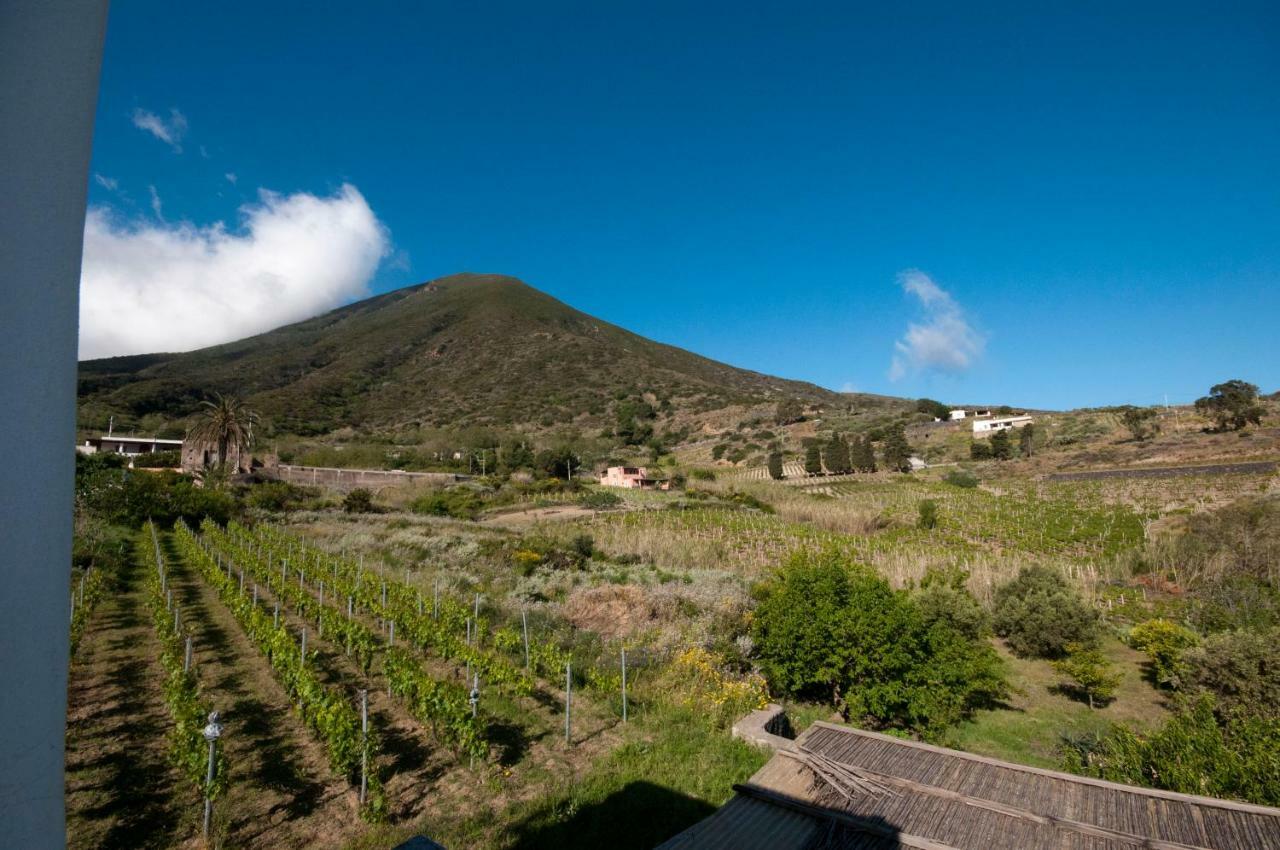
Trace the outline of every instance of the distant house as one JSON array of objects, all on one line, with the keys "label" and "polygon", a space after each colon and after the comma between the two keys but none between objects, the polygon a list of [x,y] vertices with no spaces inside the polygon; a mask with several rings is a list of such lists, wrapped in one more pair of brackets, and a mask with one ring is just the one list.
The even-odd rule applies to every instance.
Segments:
[{"label": "distant house", "polygon": [[82,454],[111,453],[124,455],[130,458],[151,453],[169,451],[182,451],[184,441],[179,439],[167,439],[113,435],[110,434],[87,439],[76,447],[76,451]]},{"label": "distant house", "polygon": [[603,486],[618,487],[632,489],[649,489],[666,490],[670,489],[670,482],[666,479],[653,478],[649,477],[647,469],[643,467],[619,467],[609,467],[599,478],[599,483]]},{"label": "distant house", "polygon": [[965,419],[967,414],[966,409],[954,409],[949,412],[949,421],[957,421]]},{"label": "distant house", "polygon": [[974,435],[987,435],[999,431],[1023,427],[1032,424],[1034,420],[1032,416],[1023,414],[989,418],[975,419],[972,426]]}]

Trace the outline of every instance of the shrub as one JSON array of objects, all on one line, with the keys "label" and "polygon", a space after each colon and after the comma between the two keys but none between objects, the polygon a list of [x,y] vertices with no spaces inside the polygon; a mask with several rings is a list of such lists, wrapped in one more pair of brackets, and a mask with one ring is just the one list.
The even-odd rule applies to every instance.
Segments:
[{"label": "shrub", "polygon": [[753,637],[763,667],[772,685],[786,695],[830,699],[853,719],[882,727],[912,729],[932,737],[974,709],[1006,693],[1002,666],[990,644],[968,638],[940,618],[928,623],[906,593],[894,590],[868,567],[848,563],[836,552],[817,554],[801,552],[771,581],[756,590],[760,599],[755,616]]},{"label": "shrub", "polygon": [[269,481],[251,486],[245,499],[247,505],[263,510],[279,512],[294,510],[309,493],[304,488],[281,481]]},{"label": "shrub", "polygon": [[996,633],[1006,638],[1011,649],[1020,655],[1053,658],[1063,656],[1068,644],[1075,643],[1091,646],[1096,642],[1098,630],[1098,616],[1057,571],[1041,566],[1023,567],[1017,577],[996,590],[995,599],[994,624]]},{"label": "shrub", "polygon": [[936,501],[932,500],[923,500],[918,505],[918,515],[917,526],[922,529],[928,530],[933,529],[938,525],[938,505]]},{"label": "shrub", "polygon": [[602,490],[593,490],[583,494],[579,501],[582,506],[594,510],[602,510],[612,508],[622,504],[623,500],[617,494]]},{"label": "shrub", "polygon": [[977,440],[973,440],[970,445],[970,458],[976,460],[987,460],[993,457],[991,446],[988,442]]},{"label": "shrub", "polygon": [[1236,712],[1280,718],[1280,629],[1272,629],[1262,632],[1240,631],[1217,634],[1206,638],[1202,647],[1189,649],[1184,656],[1186,682],[1196,688],[1205,690],[1215,695],[1217,710],[1225,714]]},{"label": "shrub", "polygon": [[689,473],[689,478],[699,481],[716,481],[716,475],[714,470],[702,468],[694,468]]},{"label": "shrub", "polygon": [[416,513],[435,516],[443,516],[468,520],[476,518],[483,506],[483,501],[473,490],[462,488],[430,492],[420,497],[411,503],[410,508]]},{"label": "shrub", "polygon": [[1193,600],[1188,619],[1202,633],[1208,634],[1240,628],[1259,630],[1280,625],[1280,593],[1268,582],[1243,575],[1217,577],[1198,592]]},{"label": "shrub", "polygon": [[943,479],[944,483],[961,488],[968,489],[972,489],[976,488],[980,482],[978,478],[970,472],[962,470],[951,470]]},{"label": "shrub", "polygon": [[1097,702],[1108,702],[1113,698],[1120,681],[1120,675],[1114,672],[1112,663],[1098,650],[1078,643],[1066,644],[1066,656],[1054,662],[1055,669],[1070,680],[1069,690],[1074,690],[1086,698],[1090,708],[1095,708]]},{"label": "shrub", "polygon": [[348,513],[371,513],[374,509],[371,490],[363,488],[356,488],[347,493],[343,500],[343,510]]},{"label": "shrub", "polygon": [[181,451],[174,450],[172,451],[159,451],[138,455],[133,460],[133,467],[138,468],[181,468]]},{"label": "shrub", "polygon": [[1183,666],[1182,660],[1185,650],[1197,645],[1199,641],[1195,633],[1167,619],[1155,618],[1136,625],[1129,632],[1129,643],[1135,648],[1145,653],[1151,660],[1153,677],[1158,684],[1175,688],[1180,685]]},{"label": "shrub", "polygon": [[1280,804],[1280,719],[1234,714],[1222,722],[1215,713],[1213,697],[1206,696],[1184,706],[1159,729],[1145,736],[1120,725],[1095,742],[1067,749],[1063,766],[1074,772],[1116,782],[1154,787],[1176,792],[1234,798],[1271,806]]},{"label": "shrub", "polygon": [[958,632],[974,640],[988,638],[991,633],[991,619],[983,607],[967,590],[968,572],[955,568],[946,570],[931,569],[926,574],[913,598],[926,627],[939,622],[944,623]]},{"label": "shrub", "polygon": [[588,534],[578,534],[571,539],[570,546],[573,551],[584,560],[593,557],[595,551],[594,538]]}]

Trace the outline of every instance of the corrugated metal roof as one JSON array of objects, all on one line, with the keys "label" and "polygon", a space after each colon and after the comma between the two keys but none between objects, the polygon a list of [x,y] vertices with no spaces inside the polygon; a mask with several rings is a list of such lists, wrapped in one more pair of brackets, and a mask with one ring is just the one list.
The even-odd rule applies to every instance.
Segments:
[{"label": "corrugated metal roof", "polygon": [[719,812],[662,845],[663,850],[708,850],[750,848],[857,850],[905,847],[930,850],[1020,850],[1050,846],[1062,850],[1189,850],[1193,848],[1257,850],[1280,847],[1280,809],[1140,788],[1023,766],[827,723],[816,723],[795,742],[795,748],[777,753]]}]

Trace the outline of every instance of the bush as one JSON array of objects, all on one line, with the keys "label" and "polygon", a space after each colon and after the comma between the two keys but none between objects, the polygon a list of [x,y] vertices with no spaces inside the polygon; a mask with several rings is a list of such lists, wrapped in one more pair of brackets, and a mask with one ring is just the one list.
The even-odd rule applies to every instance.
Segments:
[{"label": "bush", "polygon": [[616,494],[603,490],[593,490],[584,494],[579,501],[582,506],[594,510],[603,510],[615,507],[623,503],[623,499]]},{"label": "bush", "polygon": [[703,468],[695,468],[689,471],[688,477],[693,480],[702,481],[716,481],[716,474],[714,470]]},{"label": "bush", "polygon": [[350,491],[343,499],[343,510],[348,513],[368,513],[373,512],[374,508],[371,491],[363,488],[357,488]]},{"label": "bush", "polygon": [[943,478],[943,482],[960,488],[969,489],[977,488],[980,482],[978,478],[970,472],[962,470],[952,470]]},{"label": "bush", "polygon": [[1181,684],[1183,667],[1182,658],[1186,650],[1197,645],[1199,641],[1195,633],[1167,619],[1155,618],[1136,625],[1129,632],[1129,643],[1135,648],[1147,654],[1151,660],[1154,679],[1160,685],[1176,688]]},{"label": "bush", "polygon": [[584,560],[591,558],[595,553],[594,538],[588,534],[578,534],[570,541],[570,547],[572,551]]},{"label": "bush", "polygon": [[998,588],[995,595],[994,625],[996,633],[1006,638],[1011,649],[1019,655],[1050,658],[1062,657],[1068,644],[1076,643],[1092,647],[1098,635],[1098,616],[1057,571],[1041,566],[1023,568],[1015,579]]},{"label": "bush", "polygon": [[476,518],[483,506],[483,501],[474,491],[464,488],[432,491],[411,502],[410,509],[416,513],[434,516],[445,516],[457,519],[471,520]]},{"label": "bush", "polygon": [[830,699],[855,721],[887,728],[912,729],[932,738],[976,708],[1006,694],[1002,665],[990,644],[964,636],[941,617],[929,623],[906,593],[894,590],[868,567],[848,563],[836,552],[818,554],[801,552],[771,581],[756,590],[760,600],[755,614],[753,638],[765,673],[776,690],[793,696]]},{"label": "bush", "polygon": [[137,455],[132,461],[134,468],[164,468],[175,469],[181,467],[181,452],[176,450],[170,451],[160,451]]},{"label": "bush", "polygon": [[103,455],[85,456],[78,455],[76,463],[76,496],[85,508],[110,523],[137,529],[150,518],[160,526],[169,527],[179,518],[196,527],[206,518],[224,525],[238,508],[234,497],[223,489],[212,486],[198,487],[191,477],[165,470],[141,472],[125,469],[122,458]]},{"label": "bush", "polygon": [[1217,577],[1197,593],[1190,606],[1189,621],[1202,633],[1208,634],[1240,628],[1259,630],[1280,625],[1280,593],[1268,582],[1243,575]]},{"label": "bush", "polygon": [[1066,689],[1075,691],[1086,699],[1091,709],[1095,708],[1097,702],[1107,703],[1113,698],[1120,681],[1120,675],[1114,672],[1112,663],[1098,650],[1078,643],[1066,644],[1066,656],[1054,662],[1054,668],[1072,682]]},{"label": "bush", "polygon": [[992,630],[990,617],[982,606],[967,590],[968,572],[957,569],[941,570],[931,569],[926,574],[913,598],[926,627],[941,622],[963,635],[974,640],[985,639],[990,636]]},{"label": "bush", "polygon": [[1214,709],[1213,697],[1206,696],[1184,706],[1158,730],[1145,736],[1123,726],[1117,727],[1095,742],[1066,750],[1064,766],[1073,772],[1116,782],[1154,787],[1176,792],[1236,798],[1263,805],[1280,805],[1280,719],[1234,714],[1221,723]]},{"label": "bush", "polygon": [[977,440],[973,440],[970,445],[970,457],[974,460],[987,460],[992,459],[993,455],[991,446],[988,442]]},{"label": "bush", "polygon": [[1186,684],[1209,692],[1215,695],[1217,710],[1224,714],[1239,713],[1280,718],[1280,629],[1271,629],[1264,632],[1239,631],[1213,635],[1207,638],[1202,647],[1189,649],[1184,656]]},{"label": "bush", "polygon": [[921,529],[930,530],[935,528],[938,523],[938,505],[936,501],[932,500],[923,500],[918,505],[918,515],[917,526]]}]

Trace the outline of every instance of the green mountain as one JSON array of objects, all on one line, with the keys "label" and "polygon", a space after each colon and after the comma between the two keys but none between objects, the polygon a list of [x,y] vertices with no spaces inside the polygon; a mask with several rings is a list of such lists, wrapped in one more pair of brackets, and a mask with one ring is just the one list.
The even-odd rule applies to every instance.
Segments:
[{"label": "green mountain", "polygon": [[815,406],[837,402],[841,396],[816,386],[736,368],[640,336],[576,310],[514,278],[494,275],[459,274],[366,299],[319,316],[239,341],[185,353],[136,355],[81,362],[79,380],[80,420],[83,427],[103,427],[109,414],[135,422],[152,413],[171,419],[189,416],[211,392],[238,395],[263,414],[278,432],[317,435],[347,426],[372,431],[393,431],[420,426],[451,427],[474,425],[550,427],[571,424],[587,427],[611,424],[614,405],[642,394],[661,407],[676,413],[697,413],[793,398]]}]

